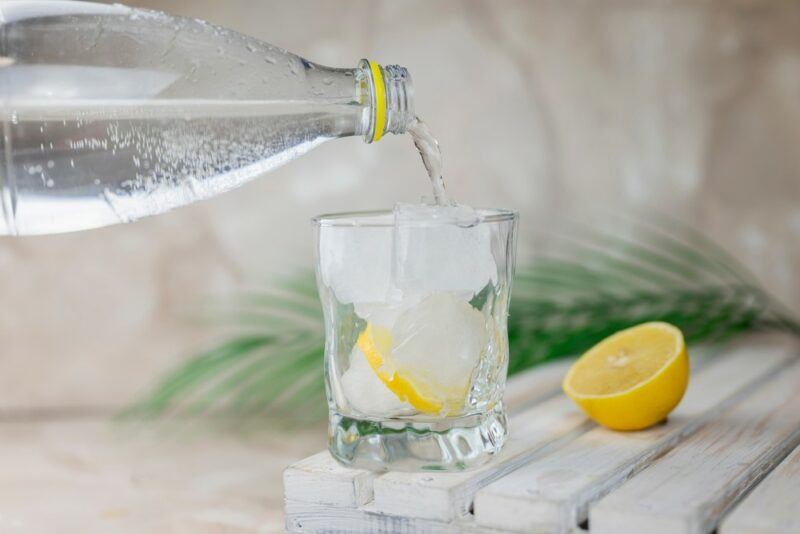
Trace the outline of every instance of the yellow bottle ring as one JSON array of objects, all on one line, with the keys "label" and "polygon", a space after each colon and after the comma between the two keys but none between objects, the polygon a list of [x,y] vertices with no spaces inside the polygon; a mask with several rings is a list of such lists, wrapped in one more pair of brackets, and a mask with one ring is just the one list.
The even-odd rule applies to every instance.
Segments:
[{"label": "yellow bottle ring", "polygon": [[369,66],[372,76],[374,100],[374,129],[372,138],[372,142],[380,140],[385,132],[386,118],[387,114],[385,85],[381,66],[372,61],[368,61]]}]

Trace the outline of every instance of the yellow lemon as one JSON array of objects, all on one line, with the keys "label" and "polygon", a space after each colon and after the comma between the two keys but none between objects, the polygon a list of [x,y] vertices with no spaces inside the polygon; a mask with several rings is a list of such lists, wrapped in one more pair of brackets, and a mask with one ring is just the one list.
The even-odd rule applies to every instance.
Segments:
[{"label": "yellow lemon", "polygon": [[422,380],[400,370],[395,369],[389,357],[392,345],[392,335],[388,329],[369,323],[359,336],[357,344],[365,356],[370,366],[382,382],[402,401],[408,403],[420,412],[432,414],[440,414],[445,404],[445,400],[436,395],[433,389]]},{"label": "yellow lemon", "polygon": [[623,330],[603,340],[590,349],[571,366],[562,384],[563,390],[590,418],[602,425],[615,430],[636,430],[646,428],[663,420],[678,405],[684,394],[689,380],[689,360],[683,336],[678,328],[664,322],[650,322]]}]

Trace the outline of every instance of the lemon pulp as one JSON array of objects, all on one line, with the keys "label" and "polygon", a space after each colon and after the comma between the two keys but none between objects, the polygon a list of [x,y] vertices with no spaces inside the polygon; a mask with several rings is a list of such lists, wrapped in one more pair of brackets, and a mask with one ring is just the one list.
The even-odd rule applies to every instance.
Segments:
[{"label": "lemon pulp", "polygon": [[607,427],[620,430],[633,430],[645,428],[663,420],[679,403],[687,387],[689,375],[688,356],[683,336],[679,329],[662,321],[642,324],[619,332],[598,343],[583,355],[569,370],[563,382],[563,390],[590,418]]}]

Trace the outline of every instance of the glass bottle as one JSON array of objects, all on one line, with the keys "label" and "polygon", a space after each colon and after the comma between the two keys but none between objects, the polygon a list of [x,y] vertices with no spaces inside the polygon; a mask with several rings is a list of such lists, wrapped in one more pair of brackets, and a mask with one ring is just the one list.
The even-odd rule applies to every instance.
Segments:
[{"label": "glass bottle", "polygon": [[325,141],[346,136],[363,136],[366,142],[378,141],[385,133],[404,133],[414,118],[411,80],[406,69],[362,60],[356,68],[343,69],[320,66],[287,51],[233,31],[199,21],[124,6],[67,1],[0,3],[0,112],[3,132],[0,138],[0,234],[23,235],[68,232],[135,220],[228,191],[301,155]]}]

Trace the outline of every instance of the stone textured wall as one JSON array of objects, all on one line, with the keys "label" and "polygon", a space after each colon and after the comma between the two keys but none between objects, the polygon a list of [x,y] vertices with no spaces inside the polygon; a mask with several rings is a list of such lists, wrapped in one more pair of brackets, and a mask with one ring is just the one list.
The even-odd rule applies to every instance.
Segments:
[{"label": "stone textured wall", "polygon": [[[468,204],[512,207],[522,211],[522,256],[532,253],[525,236],[547,224],[550,214],[651,207],[689,221],[739,256],[776,293],[797,310],[800,298],[800,1],[578,1],[479,2],[148,0],[131,3],[204,19],[249,33],[323,64],[353,67],[361,57],[407,66],[415,79],[417,109],[441,138],[448,184],[455,197]],[[64,236],[0,240],[0,340],[0,405],[2,409],[125,405],[173,365],[225,333],[201,321],[203,302],[311,265],[312,233],[308,218],[320,212],[389,206],[397,200],[412,201],[428,192],[425,175],[408,139],[393,137],[370,146],[357,139],[335,141],[241,189],[212,200],[135,224]]]}]

